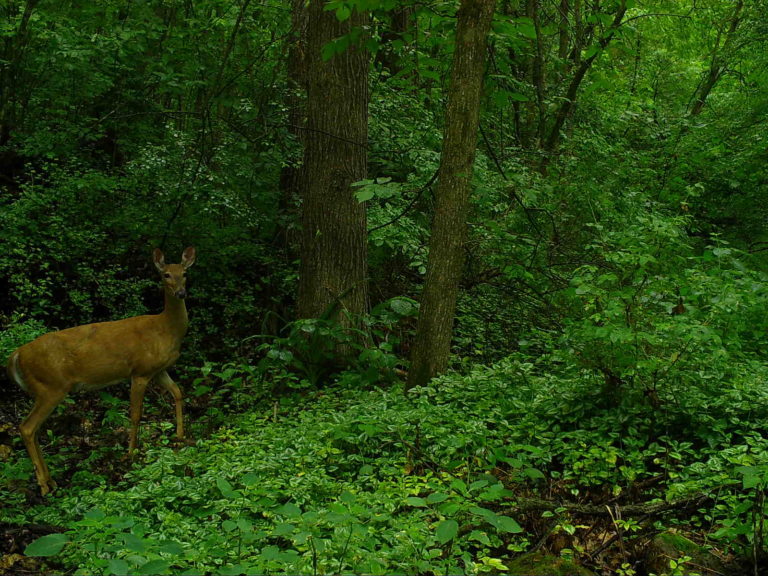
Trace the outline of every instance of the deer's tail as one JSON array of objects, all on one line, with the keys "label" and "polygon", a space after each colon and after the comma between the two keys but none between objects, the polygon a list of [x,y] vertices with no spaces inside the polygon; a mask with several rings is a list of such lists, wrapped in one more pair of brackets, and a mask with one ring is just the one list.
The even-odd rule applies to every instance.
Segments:
[{"label": "deer's tail", "polygon": [[20,361],[19,359],[20,355],[18,349],[12,353],[8,360],[7,367],[7,372],[9,379],[18,385],[26,392],[28,392],[28,388],[24,380],[20,366]]}]

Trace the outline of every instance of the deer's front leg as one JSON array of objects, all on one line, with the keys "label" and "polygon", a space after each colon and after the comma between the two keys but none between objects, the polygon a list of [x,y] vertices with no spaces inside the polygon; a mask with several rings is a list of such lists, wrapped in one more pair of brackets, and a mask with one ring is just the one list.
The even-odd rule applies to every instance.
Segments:
[{"label": "deer's front leg", "polygon": [[129,445],[128,451],[131,456],[137,447],[138,429],[140,420],[142,415],[143,405],[143,401],[146,389],[150,379],[142,376],[133,376],[131,380],[130,401],[130,413],[131,425]]},{"label": "deer's front leg", "polygon": [[171,394],[174,400],[176,417],[177,429],[176,435],[178,439],[184,439],[183,412],[183,395],[176,383],[172,380],[166,371],[161,371],[155,378],[156,382],[158,383]]}]

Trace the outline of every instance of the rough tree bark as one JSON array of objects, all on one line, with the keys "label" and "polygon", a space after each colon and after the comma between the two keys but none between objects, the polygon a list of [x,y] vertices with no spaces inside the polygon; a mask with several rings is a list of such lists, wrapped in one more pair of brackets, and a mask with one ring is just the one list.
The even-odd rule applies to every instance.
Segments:
[{"label": "rough tree bark", "polygon": [[324,61],[322,57],[322,48],[331,41],[367,25],[368,14],[354,10],[349,18],[340,22],[334,12],[324,10],[325,3],[320,0],[311,0],[307,6],[306,73],[307,97],[303,163],[299,177],[302,205],[301,259],[297,309],[299,318],[336,318],[343,326],[349,326],[352,319],[364,313],[367,305],[366,264],[366,208],[355,199],[350,184],[365,178],[367,170],[367,134],[369,53],[359,44],[354,43],[345,50]]},{"label": "rough tree bark", "polygon": [[471,177],[476,147],[481,95],[487,50],[487,40],[496,0],[462,0],[458,13],[456,39],[446,111],[440,170],[435,193],[436,203],[431,233],[429,259],[421,303],[417,332],[412,352],[407,388],[426,385],[430,379],[446,370],[449,359],[455,309],[464,259],[464,249]]}]

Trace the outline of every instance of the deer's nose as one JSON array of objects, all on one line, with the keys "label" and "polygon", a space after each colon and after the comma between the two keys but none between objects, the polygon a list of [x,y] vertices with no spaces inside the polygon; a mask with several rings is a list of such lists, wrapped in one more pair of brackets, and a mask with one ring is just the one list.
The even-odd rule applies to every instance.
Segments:
[{"label": "deer's nose", "polygon": [[175,292],[175,296],[180,299],[184,299],[186,297],[187,293],[186,294],[186,289],[182,288],[183,289],[180,289]]}]

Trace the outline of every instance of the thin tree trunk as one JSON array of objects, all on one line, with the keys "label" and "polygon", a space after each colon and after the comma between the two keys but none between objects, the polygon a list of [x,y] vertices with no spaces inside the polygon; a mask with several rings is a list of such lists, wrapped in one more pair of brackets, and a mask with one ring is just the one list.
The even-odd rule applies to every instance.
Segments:
[{"label": "thin tree trunk", "polygon": [[568,55],[568,48],[570,40],[569,14],[570,8],[570,0],[561,0],[559,8],[558,43],[558,58],[561,60],[565,60]]},{"label": "thin tree trunk", "polygon": [[464,260],[464,247],[472,171],[476,148],[481,94],[487,50],[487,40],[496,0],[462,0],[458,14],[456,41],[446,112],[443,146],[439,176],[435,194],[436,204],[431,236],[428,266],[422,298],[416,337],[413,348],[407,388],[426,385],[430,379],[447,370],[456,303]]},{"label": "thin tree trunk", "polygon": [[393,75],[399,74],[403,70],[403,66],[398,57],[389,47],[391,43],[398,40],[402,40],[405,35],[410,32],[414,22],[415,7],[410,5],[403,5],[396,8],[390,12],[390,24],[389,29],[385,28],[382,34],[381,43],[384,48],[377,53],[377,61]]},{"label": "thin tree trunk", "polygon": [[551,154],[559,147],[561,131],[566,121],[571,114],[575,106],[579,88],[587,73],[598,56],[609,44],[616,30],[621,24],[627,9],[626,2],[622,0],[621,4],[616,13],[609,30],[598,42],[600,49],[588,58],[581,61],[570,82],[562,103],[556,114],[554,122],[544,147],[545,154],[540,169],[545,171]]},{"label": "thin tree trunk", "polygon": [[722,55],[727,53],[732,44],[741,19],[741,12],[743,8],[743,0],[739,0],[734,9],[722,47],[720,45],[720,32],[718,35],[718,39],[713,49],[710,66],[706,77],[700,85],[697,90],[694,103],[691,109],[690,116],[698,116],[702,111],[709,95],[721,77],[725,67],[725,63]]},{"label": "thin tree trunk", "polygon": [[532,70],[532,79],[536,94],[536,102],[538,115],[537,126],[537,143],[539,147],[544,140],[546,131],[545,84],[544,49],[539,9],[539,0],[528,0],[529,3],[528,8],[529,16],[532,20],[536,36],[534,43],[534,54]]},{"label": "thin tree trunk", "polygon": [[[0,49],[4,64],[0,69],[0,145],[5,145],[16,128],[19,112],[19,93],[24,83],[22,77],[23,59],[28,48],[31,33],[29,27],[30,22],[39,0],[27,0],[18,26],[14,33],[6,35]],[[15,10],[19,7],[12,3],[0,9],[0,15],[4,15],[8,22],[12,22],[16,15]]]},{"label": "thin tree trunk", "polygon": [[[306,124],[306,90],[307,66],[306,57],[307,13],[305,0],[291,0],[291,33],[289,44],[287,66],[287,91],[285,103],[287,109],[288,131],[303,152],[303,146]],[[279,182],[280,194],[280,214],[285,215],[291,213],[299,197],[300,158],[297,151],[297,156],[292,158],[281,168]],[[291,249],[294,243],[289,237],[290,229],[283,226],[278,233],[286,248]]]},{"label": "thin tree trunk", "polygon": [[304,156],[300,179],[302,202],[302,227],[300,277],[298,292],[298,317],[303,318],[336,318],[345,326],[365,312],[367,304],[366,263],[366,207],[355,198],[351,184],[365,178],[367,170],[367,135],[369,54],[361,45],[353,45],[325,61],[322,57],[322,48],[331,41],[348,34],[352,29],[368,25],[368,15],[355,10],[347,20],[340,22],[333,11],[324,10],[325,2],[313,0],[308,4],[307,53],[307,112]]}]

